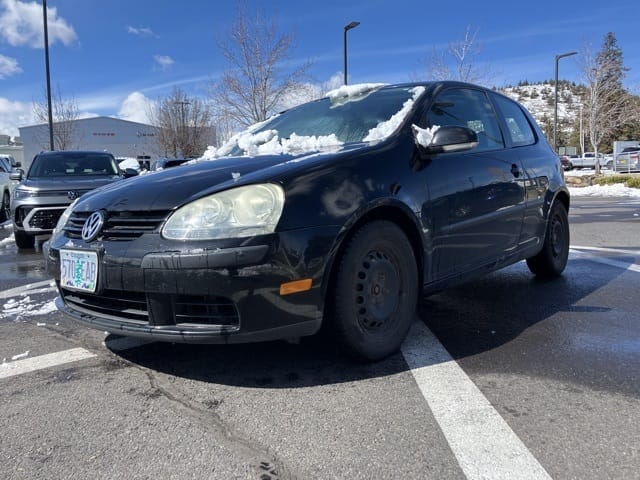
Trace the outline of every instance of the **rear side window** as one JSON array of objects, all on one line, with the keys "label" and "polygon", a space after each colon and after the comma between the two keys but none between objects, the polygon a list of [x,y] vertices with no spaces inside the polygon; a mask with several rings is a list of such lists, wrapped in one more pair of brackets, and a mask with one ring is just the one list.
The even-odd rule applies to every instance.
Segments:
[{"label": "rear side window", "polygon": [[427,123],[429,127],[438,126],[460,126],[467,127],[475,131],[478,136],[478,146],[474,151],[494,150],[504,148],[504,144],[496,115],[488,98],[484,92],[477,90],[465,88],[452,88],[444,91],[438,95],[432,104],[427,114]]},{"label": "rear side window", "polygon": [[508,133],[514,146],[520,146],[535,144],[535,135],[523,111],[515,102],[497,95],[493,97],[504,116],[505,121],[508,129]]}]

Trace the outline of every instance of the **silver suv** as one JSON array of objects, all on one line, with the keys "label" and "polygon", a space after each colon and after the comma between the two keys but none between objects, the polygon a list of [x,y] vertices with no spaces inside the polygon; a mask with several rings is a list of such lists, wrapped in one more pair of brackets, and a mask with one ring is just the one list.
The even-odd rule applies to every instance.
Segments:
[{"label": "silver suv", "polygon": [[14,190],[11,206],[11,214],[16,245],[21,249],[33,248],[35,236],[51,234],[59,218],[65,210],[74,200],[93,189],[123,178],[136,175],[137,171],[131,169],[121,170],[112,154],[105,152],[81,151],[52,151],[36,155],[26,175],[20,170],[12,172],[11,179],[21,182]]}]

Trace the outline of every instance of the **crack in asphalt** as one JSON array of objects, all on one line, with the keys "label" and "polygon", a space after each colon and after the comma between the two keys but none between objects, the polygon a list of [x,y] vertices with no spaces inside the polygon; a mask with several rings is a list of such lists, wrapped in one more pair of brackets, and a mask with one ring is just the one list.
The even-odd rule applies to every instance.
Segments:
[{"label": "crack in asphalt", "polygon": [[185,398],[170,385],[163,381],[151,371],[132,363],[131,366],[145,374],[152,388],[160,393],[168,400],[204,425],[214,429],[233,447],[235,451],[248,458],[251,464],[257,471],[259,480],[275,480],[300,478],[298,475],[293,475],[289,469],[285,467],[284,463],[273,454],[269,452],[267,448],[237,434],[215,413]]}]

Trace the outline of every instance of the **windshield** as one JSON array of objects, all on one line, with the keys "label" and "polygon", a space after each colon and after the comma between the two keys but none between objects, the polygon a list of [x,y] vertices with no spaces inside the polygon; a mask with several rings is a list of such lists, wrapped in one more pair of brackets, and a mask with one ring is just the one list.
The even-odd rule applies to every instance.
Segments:
[{"label": "windshield", "polygon": [[108,153],[78,152],[61,152],[59,153],[50,153],[36,156],[28,174],[29,178],[43,178],[65,176],[114,176],[120,174],[114,158]]},{"label": "windshield", "polygon": [[332,92],[325,98],[298,106],[282,113],[233,137],[228,143],[217,151],[215,156],[273,154],[320,150],[345,144],[382,140],[386,138],[398,128],[412,109],[415,101],[424,91],[424,87],[411,87],[381,88],[377,85],[368,89],[348,89]]}]

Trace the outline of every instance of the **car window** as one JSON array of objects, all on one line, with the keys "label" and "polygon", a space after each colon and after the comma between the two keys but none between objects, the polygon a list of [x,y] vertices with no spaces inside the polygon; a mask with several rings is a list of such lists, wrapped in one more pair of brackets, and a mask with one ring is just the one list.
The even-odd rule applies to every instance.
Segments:
[{"label": "car window", "polygon": [[40,155],[35,158],[28,175],[31,178],[55,177],[60,176],[118,175],[118,170],[114,159],[111,155],[99,153],[67,152],[57,154],[52,154]]},{"label": "car window", "polygon": [[0,164],[0,173],[8,173],[8,171],[1,162]]},{"label": "car window", "polygon": [[387,121],[401,110],[406,101],[412,98],[414,92],[409,88],[394,88],[370,91],[361,95],[333,101],[327,98],[295,107],[274,118],[252,133],[257,134],[268,131],[277,131],[280,138],[289,138],[294,135],[305,137],[320,137],[334,134],[341,143],[363,142],[370,131],[383,122]]},{"label": "car window", "polygon": [[479,143],[474,151],[492,150],[505,147],[495,112],[485,93],[477,90],[465,88],[453,88],[444,91],[436,97],[427,114],[427,121],[428,127],[439,126],[461,126],[470,128],[477,133]]},{"label": "car window", "polygon": [[508,129],[508,133],[514,146],[521,146],[534,144],[536,139],[535,135],[522,109],[514,102],[501,96],[496,95],[493,97],[496,102],[504,117]]}]

